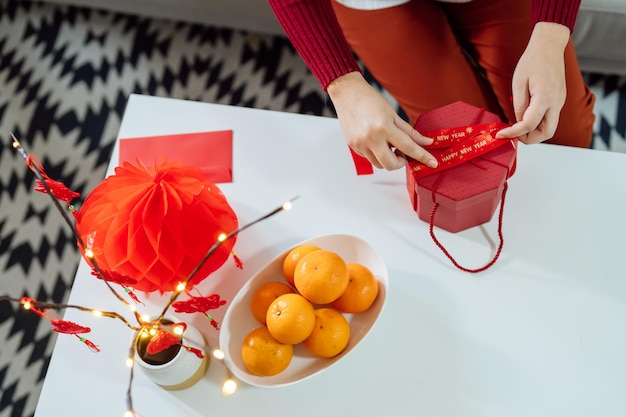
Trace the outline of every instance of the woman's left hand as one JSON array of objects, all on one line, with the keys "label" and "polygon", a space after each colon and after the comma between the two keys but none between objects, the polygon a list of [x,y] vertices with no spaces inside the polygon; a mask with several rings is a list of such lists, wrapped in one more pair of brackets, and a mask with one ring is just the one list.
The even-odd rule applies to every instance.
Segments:
[{"label": "woman's left hand", "polygon": [[547,22],[539,22],[535,26],[526,49],[518,62],[514,72],[512,85],[514,109],[517,121],[511,126],[501,130],[497,133],[496,138],[512,138],[516,137],[522,142],[528,144],[539,143],[551,138],[554,134],[558,125],[560,112],[565,102],[566,94],[565,70],[564,65],[564,51],[570,36],[570,29],[560,24]]}]

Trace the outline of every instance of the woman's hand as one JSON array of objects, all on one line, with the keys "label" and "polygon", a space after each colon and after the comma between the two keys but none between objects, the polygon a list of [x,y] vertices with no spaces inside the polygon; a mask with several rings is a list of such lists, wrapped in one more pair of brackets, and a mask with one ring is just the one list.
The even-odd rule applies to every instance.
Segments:
[{"label": "woman's hand", "polygon": [[538,143],[551,138],[554,134],[558,124],[560,112],[565,102],[566,94],[566,88],[564,62],[564,51],[570,36],[569,28],[560,24],[547,22],[539,22],[535,26],[526,49],[520,59],[514,72],[512,85],[513,97],[513,103],[517,122],[511,126],[498,132],[496,138],[511,138],[518,137],[522,142],[527,144]]},{"label": "woman's hand", "polygon": [[329,84],[327,90],[335,108],[345,140],[354,151],[365,157],[376,167],[391,170],[398,169],[406,165],[408,157],[432,167],[436,166],[436,159],[421,146],[432,144],[432,139],[421,135],[399,116],[388,101],[357,72],[352,72],[339,77]]}]

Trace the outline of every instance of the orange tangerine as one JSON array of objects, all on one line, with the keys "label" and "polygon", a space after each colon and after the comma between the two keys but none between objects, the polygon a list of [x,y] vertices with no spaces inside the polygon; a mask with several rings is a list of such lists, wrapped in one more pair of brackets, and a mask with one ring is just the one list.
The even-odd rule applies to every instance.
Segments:
[{"label": "orange tangerine", "polygon": [[294,283],[297,290],[306,298],[313,303],[318,304],[327,304],[336,300],[346,289],[348,285],[349,277],[347,265],[341,256],[334,252],[322,249],[308,253],[297,264],[294,275]]},{"label": "orange tangerine", "polygon": [[293,288],[282,282],[266,282],[257,288],[254,293],[251,300],[251,310],[253,315],[258,322],[265,325],[266,323],[266,316],[268,308],[273,301],[281,295],[295,292]]},{"label": "orange tangerine", "polygon": [[267,311],[266,320],[267,327],[272,336],[281,343],[292,344],[296,344],[305,340],[310,334],[315,324],[315,316],[314,309],[311,303],[301,295],[296,293],[282,295],[275,299],[270,305]]},{"label": "orange tangerine", "polygon": [[338,311],[331,308],[320,308],[315,310],[315,326],[311,334],[303,343],[306,349],[311,353],[316,356],[324,358],[330,358],[335,356],[342,352],[346,347],[349,341],[350,335],[350,326],[343,314]]},{"label": "orange tangerine", "polygon": [[279,342],[271,336],[267,328],[264,326],[255,329],[246,335],[242,344],[241,353],[244,364],[251,373],[258,376],[273,376],[285,370],[291,362],[293,355],[293,346],[289,344],[284,344]]},{"label": "orange tangerine", "polygon": [[332,306],[346,313],[359,313],[367,310],[374,303],[379,291],[378,281],[372,272],[365,266],[360,264],[352,263],[347,265],[349,274],[349,282],[347,287],[343,294],[336,300],[332,304]]},{"label": "orange tangerine", "polygon": [[320,250],[320,248],[314,245],[305,244],[297,246],[290,251],[286,256],[283,262],[283,273],[286,280],[292,285],[294,285],[294,272],[297,264],[300,259],[307,254],[313,251]]}]

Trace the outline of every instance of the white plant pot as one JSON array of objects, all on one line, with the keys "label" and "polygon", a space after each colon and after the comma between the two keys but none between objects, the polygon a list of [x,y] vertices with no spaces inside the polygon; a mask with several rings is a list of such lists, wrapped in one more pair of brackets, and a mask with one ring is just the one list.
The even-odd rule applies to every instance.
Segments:
[{"label": "white plant pot", "polygon": [[182,336],[184,345],[198,349],[203,352],[205,358],[200,358],[194,353],[187,350],[179,345],[175,345],[163,351],[156,355],[140,354],[141,349],[137,345],[137,352],[135,356],[135,362],[149,378],[156,384],[167,390],[182,390],[190,387],[202,379],[206,372],[210,361],[210,356],[205,351],[207,344],[202,334],[194,327],[187,323],[187,328]]}]

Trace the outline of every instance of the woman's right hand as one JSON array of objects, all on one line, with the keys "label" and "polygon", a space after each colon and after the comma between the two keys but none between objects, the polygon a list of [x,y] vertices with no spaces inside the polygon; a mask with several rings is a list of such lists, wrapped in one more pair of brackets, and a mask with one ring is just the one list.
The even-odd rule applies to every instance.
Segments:
[{"label": "woman's right hand", "polygon": [[359,72],[352,72],[339,77],[328,85],[327,91],[333,103],[346,142],[354,151],[368,159],[374,167],[395,170],[406,166],[408,157],[431,167],[437,167],[436,159],[422,147],[432,143],[432,138],[426,138],[419,133],[408,123],[402,119],[388,101],[374,88],[370,85]]}]

